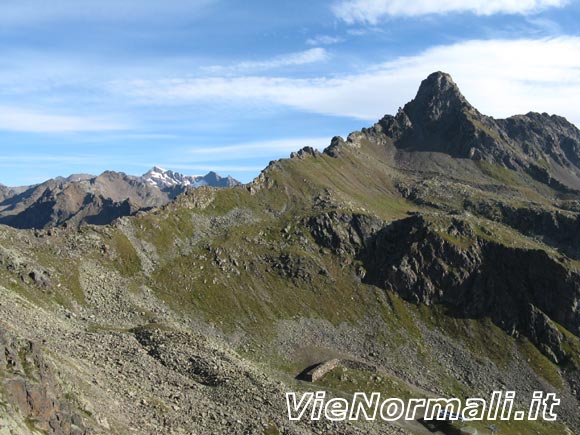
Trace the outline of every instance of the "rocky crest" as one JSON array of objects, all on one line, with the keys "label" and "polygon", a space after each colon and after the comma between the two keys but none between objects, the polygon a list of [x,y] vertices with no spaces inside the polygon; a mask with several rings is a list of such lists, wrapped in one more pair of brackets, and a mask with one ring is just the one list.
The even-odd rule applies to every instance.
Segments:
[{"label": "rocky crest", "polygon": [[580,147],[580,131],[572,124],[561,117],[535,113],[515,116],[504,120],[497,120],[479,113],[465,98],[448,74],[436,72],[423,81],[415,98],[401,109],[396,116],[387,115],[374,127],[375,131],[386,135],[394,141],[396,147],[408,151],[423,151],[444,153],[457,158],[463,158],[499,164],[511,170],[520,170],[526,172],[536,179],[563,190],[580,189],[580,167],[578,158]]}]

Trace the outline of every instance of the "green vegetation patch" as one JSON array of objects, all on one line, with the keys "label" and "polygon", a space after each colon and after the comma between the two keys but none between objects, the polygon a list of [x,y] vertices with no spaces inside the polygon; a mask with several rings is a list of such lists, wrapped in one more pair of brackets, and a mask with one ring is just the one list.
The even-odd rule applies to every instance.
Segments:
[{"label": "green vegetation patch", "polygon": [[476,319],[470,319],[454,317],[452,311],[445,307],[440,305],[436,305],[429,307],[423,306],[419,307],[418,311],[421,315],[424,322],[428,327],[441,329],[445,334],[462,343],[475,355],[483,359],[486,358],[493,362],[500,368],[506,368],[510,361],[514,344],[514,340],[488,318]]},{"label": "green vegetation patch", "polygon": [[134,247],[128,238],[123,234],[119,232],[115,232],[110,242],[112,247],[116,253],[115,266],[123,276],[128,277],[134,276],[136,274],[141,270],[141,261]]},{"label": "green vegetation patch", "polygon": [[517,342],[518,348],[527,360],[530,366],[538,376],[544,379],[557,389],[563,388],[563,381],[559,369],[528,340],[522,337]]}]

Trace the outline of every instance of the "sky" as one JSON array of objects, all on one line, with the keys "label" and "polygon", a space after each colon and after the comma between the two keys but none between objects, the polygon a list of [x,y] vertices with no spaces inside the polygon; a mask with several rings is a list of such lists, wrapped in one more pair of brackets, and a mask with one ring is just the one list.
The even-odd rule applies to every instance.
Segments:
[{"label": "sky", "polygon": [[0,0],[0,183],[11,186],[35,184],[56,176],[114,170],[139,175],[156,165],[191,175],[204,174],[211,170],[248,182],[272,160],[282,158],[305,146],[325,149],[332,137],[370,126],[386,114],[393,114],[414,96],[422,79],[435,70],[449,72],[469,101],[483,113],[499,118],[532,111],[560,114],[580,126],[580,1],[564,0],[277,0],[50,0]]}]

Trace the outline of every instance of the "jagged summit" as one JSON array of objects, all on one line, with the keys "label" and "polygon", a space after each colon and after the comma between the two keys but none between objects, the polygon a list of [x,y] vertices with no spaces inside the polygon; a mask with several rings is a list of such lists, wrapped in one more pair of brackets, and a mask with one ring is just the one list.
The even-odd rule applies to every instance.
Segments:
[{"label": "jagged summit", "polygon": [[432,94],[442,94],[450,92],[461,95],[459,88],[450,74],[440,71],[438,71],[430,74],[427,78],[422,81],[417,94],[417,97]]},{"label": "jagged summit", "polygon": [[158,166],[155,166],[142,176],[143,181],[153,186],[155,186],[161,189],[178,185],[191,186],[197,187],[204,184],[200,176],[186,176],[180,173],[165,169]]},{"label": "jagged summit", "polygon": [[429,75],[421,84],[415,98],[405,106],[405,111],[411,119],[427,121],[437,121],[447,114],[454,112],[472,108],[463,95],[457,85],[449,74],[441,72],[436,72]]},{"label": "jagged summit", "polygon": [[56,181],[65,182],[76,182],[80,181],[89,180],[96,177],[95,175],[88,174],[84,174],[80,173],[82,174],[72,174],[68,177],[64,177],[60,176],[55,178]]},{"label": "jagged summit", "polygon": [[433,89],[445,90],[453,88],[459,93],[459,88],[453,80],[450,74],[441,71],[437,71],[432,73],[425,79],[422,82],[419,89],[418,94],[425,93],[423,92]]},{"label": "jagged summit", "polygon": [[492,119],[481,114],[469,103],[449,74],[441,72],[437,72],[428,76],[421,84],[415,98],[400,109],[396,116],[386,116],[378,123],[382,126],[382,131],[395,140],[397,148],[413,151],[424,151],[441,152],[459,158],[487,157],[489,152],[503,158],[501,150],[496,141],[498,136],[493,131],[496,127]]},{"label": "jagged summit", "polygon": [[500,165],[508,169],[525,172],[537,180],[563,191],[580,189],[580,131],[571,123],[559,116],[535,113],[514,116],[506,119],[496,119],[482,114],[469,103],[449,74],[441,72],[435,72],[422,81],[415,98],[409,102],[394,116],[388,115],[381,119],[373,128],[373,133],[386,136],[398,150],[409,152],[432,152],[446,154],[455,158],[476,160]]}]

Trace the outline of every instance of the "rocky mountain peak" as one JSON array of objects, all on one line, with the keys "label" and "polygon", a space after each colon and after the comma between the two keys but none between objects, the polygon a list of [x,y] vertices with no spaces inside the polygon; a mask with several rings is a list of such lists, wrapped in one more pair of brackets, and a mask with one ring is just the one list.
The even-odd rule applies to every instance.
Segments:
[{"label": "rocky mountain peak", "polygon": [[455,157],[480,159],[490,154],[503,154],[502,146],[498,142],[498,136],[495,131],[496,127],[492,119],[481,114],[467,101],[450,75],[442,72],[435,72],[422,81],[415,98],[400,109],[396,116],[387,115],[379,122],[378,129],[393,140],[397,148],[412,151],[425,151],[445,153]]},{"label": "rocky mountain peak", "polygon": [[436,122],[448,116],[454,116],[465,110],[474,109],[467,101],[450,75],[442,72],[435,72],[428,76],[421,84],[415,98],[405,106],[404,110],[407,116],[414,122]]},{"label": "rocky mountain peak", "polygon": [[118,217],[132,214],[137,211],[165,205],[187,189],[204,186],[219,187],[228,187],[241,184],[231,177],[222,178],[213,171],[205,176],[188,176],[156,166],[141,176],[135,176],[113,171],[106,171],[98,176],[83,174],[74,174],[69,177],[58,177],[37,185],[18,188],[11,188],[0,186],[0,223],[18,228],[46,228],[65,224],[78,225],[84,222],[97,225],[108,224]]},{"label": "rocky mountain peak", "polygon": [[417,95],[419,97],[423,96],[442,95],[450,92],[457,95],[462,95],[457,85],[453,80],[450,74],[439,71],[431,74],[425,79],[422,82],[419,88]]},{"label": "rocky mountain peak", "polygon": [[[483,161],[502,166],[508,169],[526,173],[536,180],[560,191],[577,190],[580,185],[580,130],[564,118],[546,113],[529,113],[525,115],[518,115],[505,119],[496,119],[481,113],[467,101],[450,75],[442,72],[435,72],[422,81],[415,98],[400,109],[395,116],[386,115],[371,129],[371,135],[377,135],[392,142],[396,149],[407,152],[429,152],[445,154],[455,158]],[[327,153],[337,156],[340,147],[338,142],[327,149]]]}]

